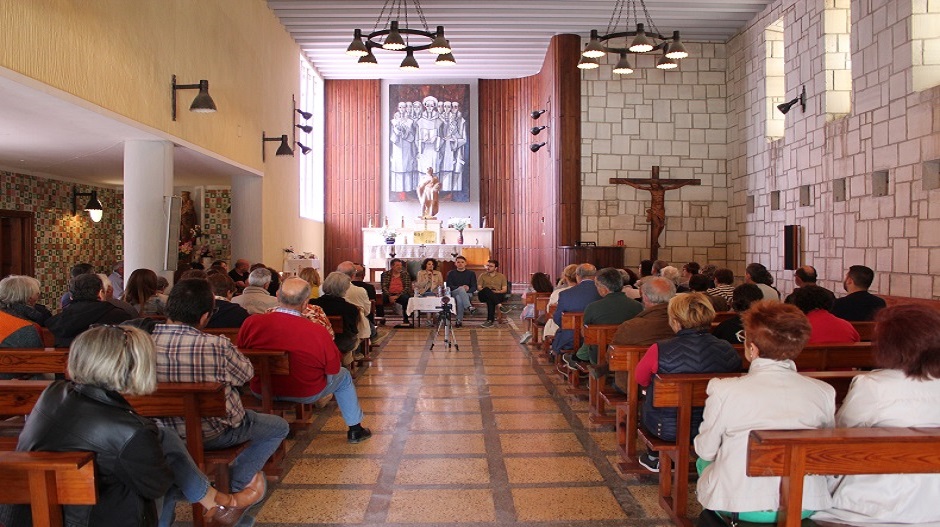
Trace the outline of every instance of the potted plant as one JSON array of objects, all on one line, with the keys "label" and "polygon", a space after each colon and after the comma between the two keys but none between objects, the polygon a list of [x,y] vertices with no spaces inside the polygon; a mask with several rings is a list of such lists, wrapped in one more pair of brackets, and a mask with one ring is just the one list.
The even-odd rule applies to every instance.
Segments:
[{"label": "potted plant", "polygon": [[458,231],[458,239],[457,244],[464,244],[463,234],[463,230],[469,225],[469,218],[451,218],[448,222],[448,226]]},{"label": "potted plant", "polygon": [[395,243],[398,234],[396,230],[387,226],[378,233],[385,239],[386,244],[390,245]]}]

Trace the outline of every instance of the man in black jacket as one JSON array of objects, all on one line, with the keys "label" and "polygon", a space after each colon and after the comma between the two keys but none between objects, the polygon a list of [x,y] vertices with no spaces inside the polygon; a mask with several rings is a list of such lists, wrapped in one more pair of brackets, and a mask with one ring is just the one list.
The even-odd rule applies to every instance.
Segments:
[{"label": "man in black jacket", "polygon": [[128,313],[110,303],[103,300],[106,294],[101,280],[96,274],[83,274],[72,279],[70,286],[70,293],[72,300],[66,308],[59,314],[52,317],[45,324],[55,337],[55,348],[65,348],[69,347],[73,339],[94,324],[118,324],[132,318]]},{"label": "man in black jacket", "polygon": [[234,281],[227,274],[216,273],[207,278],[215,299],[215,308],[206,326],[208,328],[239,328],[250,314],[241,306],[230,301],[236,289]]}]

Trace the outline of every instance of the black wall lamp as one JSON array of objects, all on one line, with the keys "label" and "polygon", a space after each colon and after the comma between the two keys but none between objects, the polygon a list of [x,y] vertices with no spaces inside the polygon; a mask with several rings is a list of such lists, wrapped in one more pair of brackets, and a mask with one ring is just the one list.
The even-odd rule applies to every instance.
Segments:
[{"label": "black wall lamp", "polygon": [[306,155],[310,153],[312,149],[299,142],[296,142],[296,145],[299,146],[303,155]]},{"label": "black wall lamp", "polygon": [[546,129],[548,127],[543,125],[544,126],[539,126],[533,127],[530,129],[530,133],[534,136],[539,134],[542,130]]},{"label": "black wall lamp", "polygon": [[305,120],[309,120],[313,115],[312,113],[303,111],[304,110],[296,109],[295,107],[295,111],[302,116]]},{"label": "black wall lamp", "polygon": [[172,97],[172,120],[177,121],[177,90],[197,89],[200,90],[190,106],[190,111],[198,113],[210,113],[218,111],[216,105],[208,92],[208,80],[200,80],[198,84],[177,84],[177,78],[175,74],[172,77],[171,89]]},{"label": "black wall lamp", "polygon": [[85,192],[78,192],[77,187],[73,185],[72,208],[72,213],[73,215],[77,214],[77,199],[80,197],[89,197],[89,200],[83,209],[88,212],[90,217],[93,222],[97,223],[101,221],[103,214],[103,207],[97,196],[97,191]]},{"label": "black wall lamp", "polygon": [[539,109],[541,110],[535,110],[530,113],[531,117],[536,120],[540,118],[542,114],[546,113],[547,110],[543,109]]},{"label": "black wall lamp", "polygon": [[289,144],[287,133],[277,137],[267,137],[263,131],[262,136],[262,157],[263,163],[266,159],[265,152],[265,143],[267,142],[280,141],[280,144],[276,151],[276,156],[293,156],[294,153]]},{"label": "black wall lamp", "polygon": [[313,128],[309,125],[295,125],[295,127],[303,131],[308,134],[312,132]]},{"label": "black wall lamp", "polygon": [[806,107],[806,94],[805,85],[803,85],[799,96],[785,103],[777,105],[777,109],[783,114],[785,115],[791,110],[793,106],[799,103],[804,114],[805,113]]},{"label": "black wall lamp", "polygon": [[547,144],[546,142],[542,142],[540,143],[536,143],[530,144],[530,147],[529,147],[532,152],[538,152],[541,148]]}]

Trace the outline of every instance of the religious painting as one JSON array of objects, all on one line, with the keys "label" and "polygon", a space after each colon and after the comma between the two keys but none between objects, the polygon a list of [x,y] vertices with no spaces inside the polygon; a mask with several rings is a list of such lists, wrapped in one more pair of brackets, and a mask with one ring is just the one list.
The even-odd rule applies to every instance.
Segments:
[{"label": "religious painting", "polygon": [[437,199],[432,201],[470,202],[469,159],[469,120],[470,84],[437,85],[393,84],[389,86],[389,202],[430,201],[421,197],[422,192],[427,193],[429,186]]}]

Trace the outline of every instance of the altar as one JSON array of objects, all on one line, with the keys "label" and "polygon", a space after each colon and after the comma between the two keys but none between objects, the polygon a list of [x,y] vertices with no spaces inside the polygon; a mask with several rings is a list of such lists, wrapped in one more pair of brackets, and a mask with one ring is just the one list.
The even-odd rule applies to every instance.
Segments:
[{"label": "altar", "polygon": [[[461,234],[456,229],[444,227],[442,220],[414,220],[410,227],[397,227],[393,229],[397,235],[393,244],[387,244],[381,232],[390,228],[362,228],[363,259],[366,267],[370,269],[385,269],[390,258],[400,258],[404,260],[422,260],[426,258],[434,258],[440,261],[453,261],[456,256],[464,255],[470,264],[484,264],[492,248],[493,228],[474,228],[468,227],[463,230],[463,243],[458,243]],[[484,262],[476,262],[482,256]]]}]

